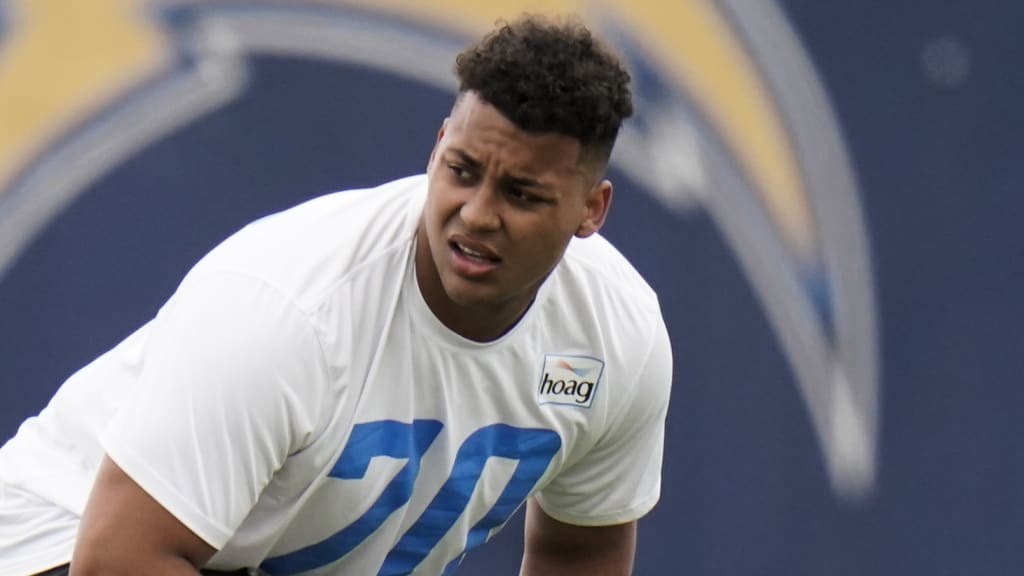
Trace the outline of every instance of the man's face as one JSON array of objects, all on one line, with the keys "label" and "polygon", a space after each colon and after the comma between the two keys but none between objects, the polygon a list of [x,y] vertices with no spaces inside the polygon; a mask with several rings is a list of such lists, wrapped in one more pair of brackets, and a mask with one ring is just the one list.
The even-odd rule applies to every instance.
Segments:
[{"label": "man's face", "polygon": [[475,315],[479,321],[488,320],[503,332],[526,310],[546,276],[555,268],[572,236],[588,237],[602,226],[610,199],[611,187],[607,181],[597,183],[599,169],[580,162],[580,145],[574,138],[556,134],[533,134],[522,131],[490,105],[471,92],[462,95],[439,134],[428,168],[429,192],[418,234],[416,261],[418,280],[425,299],[437,316],[456,331]]}]

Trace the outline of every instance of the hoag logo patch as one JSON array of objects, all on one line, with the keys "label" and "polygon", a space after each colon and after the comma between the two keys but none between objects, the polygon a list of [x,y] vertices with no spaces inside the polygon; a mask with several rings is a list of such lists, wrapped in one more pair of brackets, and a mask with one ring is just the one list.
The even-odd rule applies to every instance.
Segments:
[{"label": "hoag logo patch", "polygon": [[546,354],[538,388],[538,403],[543,404],[561,404],[589,408],[593,402],[603,370],[604,364],[602,360],[590,357],[581,356]]}]

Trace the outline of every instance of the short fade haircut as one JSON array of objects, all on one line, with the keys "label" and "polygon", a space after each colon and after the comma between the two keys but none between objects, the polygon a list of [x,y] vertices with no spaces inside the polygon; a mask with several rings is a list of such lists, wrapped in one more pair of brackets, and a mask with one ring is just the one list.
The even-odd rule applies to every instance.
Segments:
[{"label": "short fade haircut", "polygon": [[455,70],[459,83],[459,93],[472,92],[494,107],[523,131],[535,133],[556,133],[572,137],[581,144],[581,157],[607,162],[622,122],[633,113],[629,74],[618,57],[593,36],[578,18],[549,19],[535,15],[525,15],[511,22],[499,22],[498,28],[457,56]]}]

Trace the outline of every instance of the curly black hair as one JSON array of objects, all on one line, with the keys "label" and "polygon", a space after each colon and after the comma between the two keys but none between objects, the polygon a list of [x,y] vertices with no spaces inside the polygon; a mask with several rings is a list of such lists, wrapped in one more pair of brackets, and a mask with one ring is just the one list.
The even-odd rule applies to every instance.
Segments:
[{"label": "curly black hair", "polygon": [[622,121],[633,114],[629,74],[620,60],[607,48],[576,18],[550,19],[536,15],[525,15],[513,21],[500,23],[497,29],[457,56],[455,67],[460,93],[472,92],[494,107],[520,128],[528,132],[551,132],[573,137],[580,143],[583,154],[607,162]]}]

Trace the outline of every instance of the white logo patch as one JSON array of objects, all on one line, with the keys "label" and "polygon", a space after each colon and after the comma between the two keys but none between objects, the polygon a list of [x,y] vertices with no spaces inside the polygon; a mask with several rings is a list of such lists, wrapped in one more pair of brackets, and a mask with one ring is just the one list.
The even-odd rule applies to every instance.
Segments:
[{"label": "white logo patch", "polygon": [[538,390],[538,403],[543,404],[561,404],[589,408],[593,401],[604,367],[603,360],[585,356],[547,354],[545,357]]}]

